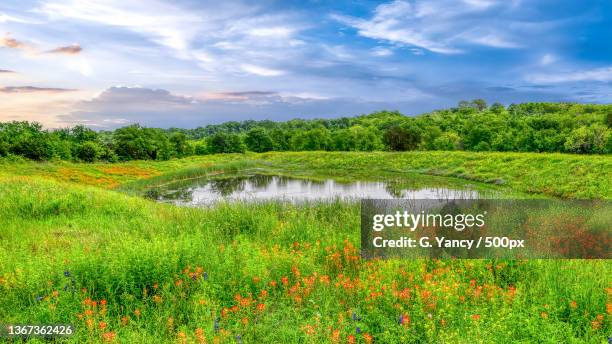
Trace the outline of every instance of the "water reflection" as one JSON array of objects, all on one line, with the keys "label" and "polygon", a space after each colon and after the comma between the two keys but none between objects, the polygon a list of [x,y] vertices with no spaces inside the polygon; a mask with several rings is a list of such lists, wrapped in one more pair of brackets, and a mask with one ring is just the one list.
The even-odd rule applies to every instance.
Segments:
[{"label": "water reflection", "polygon": [[195,181],[188,185],[184,185],[152,190],[148,191],[147,196],[158,201],[193,206],[208,205],[220,200],[233,201],[259,201],[278,200],[294,202],[341,199],[346,200],[358,200],[363,198],[380,199],[406,198],[417,199],[471,199],[478,198],[478,193],[473,190],[467,190],[443,188],[410,188],[400,181],[374,182],[366,182],[360,181],[348,183],[341,183],[330,179],[318,181],[281,176],[255,174],[253,175]]}]

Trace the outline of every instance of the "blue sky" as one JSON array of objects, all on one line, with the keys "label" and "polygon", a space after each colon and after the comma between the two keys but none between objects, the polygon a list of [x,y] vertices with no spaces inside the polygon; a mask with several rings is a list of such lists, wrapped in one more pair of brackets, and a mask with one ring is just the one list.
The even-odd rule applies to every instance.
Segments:
[{"label": "blue sky", "polygon": [[257,119],[324,118],[357,115],[383,109],[397,110],[410,115],[450,106],[463,99],[483,98],[490,102],[561,101],[609,103],[612,99],[612,3],[608,1],[467,0],[357,1],[293,1],[99,0],[3,0],[0,6],[0,120],[34,120],[53,128],[81,123],[96,128],[111,128],[137,122],[147,126],[190,127],[232,120]]}]

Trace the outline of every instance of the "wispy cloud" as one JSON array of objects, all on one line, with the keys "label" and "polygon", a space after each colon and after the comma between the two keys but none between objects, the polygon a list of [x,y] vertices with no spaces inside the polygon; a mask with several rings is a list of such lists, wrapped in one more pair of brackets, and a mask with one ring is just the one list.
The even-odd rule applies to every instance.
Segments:
[{"label": "wispy cloud", "polygon": [[68,18],[85,22],[93,22],[105,25],[123,27],[138,33],[144,34],[161,44],[179,50],[186,49],[204,20],[190,12],[181,10],[177,7],[156,0],[144,1],[140,0],[130,1],[110,0],[106,1],[76,0],[51,0],[42,2],[40,7],[36,11],[45,15],[52,19]]},{"label": "wispy cloud", "polygon": [[72,44],[74,45],[65,46],[56,48],[48,51],[47,53],[54,54],[61,54],[74,55],[78,54],[83,50],[81,46],[78,44]]},{"label": "wispy cloud", "polygon": [[17,73],[14,71],[10,70],[0,69],[0,73]]},{"label": "wispy cloud", "polygon": [[67,46],[62,46],[45,51],[43,51],[37,46],[28,42],[23,41],[12,37],[11,33],[7,32],[4,37],[0,41],[0,47],[11,49],[22,50],[29,54],[33,55],[50,54],[55,54],[74,55],[79,54],[82,50],[81,46],[77,43]]},{"label": "wispy cloud", "polygon": [[[405,45],[422,48],[435,53],[446,54],[455,54],[465,52],[465,45],[477,45],[498,48],[518,48],[522,46],[520,37],[511,29],[513,25],[519,28],[518,22],[510,17],[505,17],[499,14],[507,11],[512,2],[476,0],[466,0],[462,2],[447,0],[438,0],[432,1],[416,0],[412,2],[399,0],[383,4],[376,7],[371,18],[367,19],[336,14],[332,15],[333,19],[356,29],[361,36],[373,39],[386,41],[393,44]],[[476,19],[478,24],[474,25]]]},{"label": "wispy cloud", "polygon": [[551,73],[543,74],[536,74],[527,76],[526,79],[531,82],[538,83],[559,83],[582,82],[586,81],[607,82],[612,81],[612,67],[603,67],[605,68],[600,68],[567,72],[563,72],[555,71]]},{"label": "wispy cloud", "polygon": [[12,49],[26,49],[31,47],[27,44],[12,37],[10,33],[6,33],[4,37],[0,40],[0,47],[2,47]]},{"label": "wispy cloud", "polygon": [[0,87],[0,93],[56,93],[73,92],[77,90],[73,89],[57,88],[46,87],[24,86],[9,86],[5,87]]},{"label": "wispy cloud", "polygon": [[242,64],[241,67],[244,71],[253,74],[260,76],[264,76],[268,77],[279,76],[285,74],[285,71],[255,65],[249,64]]}]

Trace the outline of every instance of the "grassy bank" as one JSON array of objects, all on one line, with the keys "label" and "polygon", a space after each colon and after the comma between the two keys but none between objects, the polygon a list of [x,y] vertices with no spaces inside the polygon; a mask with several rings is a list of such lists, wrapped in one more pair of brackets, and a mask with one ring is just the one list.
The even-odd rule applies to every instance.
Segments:
[{"label": "grassy bank", "polygon": [[225,205],[203,210],[170,206],[91,187],[64,184],[39,178],[3,177],[0,182],[3,201],[0,207],[0,317],[4,322],[73,323],[78,327],[75,342],[115,341],[120,342],[200,341],[243,342],[382,342],[503,342],[507,341],[542,342],[602,342],[610,331],[610,263],[606,261],[506,261],[477,260],[459,261],[362,261],[357,254],[359,206],[345,203],[319,203],[300,207],[279,204]]},{"label": "grassy bank", "polygon": [[341,202],[295,205],[274,203],[254,204],[221,204],[207,209],[175,207],[128,195],[177,179],[256,168],[267,172],[320,178],[369,179],[436,175],[436,183],[473,183],[503,191],[533,193],[576,198],[612,198],[609,182],[612,160],[609,156],[580,156],[547,154],[459,153],[325,153],[313,152],[207,156],[162,162],[134,162],[118,164],[95,164],[0,162],[0,323],[73,323],[78,329],[71,342],[112,342],[247,343],[270,342],[338,343],[439,342],[461,343],[520,342],[604,343],[612,330],[612,264],[604,260],[519,261],[499,260],[448,260],[364,261],[358,256],[359,228],[359,205]]},{"label": "grassy bank", "polygon": [[[37,176],[107,188],[117,188],[138,180],[150,179],[152,184],[178,176],[193,176],[206,175],[217,165],[232,163],[244,164],[252,168],[262,168],[271,172],[310,177],[332,177],[340,179],[375,179],[422,175],[447,177],[459,180],[487,184],[508,192],[532,193],[565,198],[612,198],[612,155],[595,156],[535,153],[415,152],[394,153],[378,152],[365,153],[329,152],[284,152],[280,153],[211,155],[166,161],[137,161],[114,164],[79,164],[63,162],[51,162],[45,163],[0,161],[0,174],[8,175]],[[141,182],[133,187],[144,187],[148,182]]]}]

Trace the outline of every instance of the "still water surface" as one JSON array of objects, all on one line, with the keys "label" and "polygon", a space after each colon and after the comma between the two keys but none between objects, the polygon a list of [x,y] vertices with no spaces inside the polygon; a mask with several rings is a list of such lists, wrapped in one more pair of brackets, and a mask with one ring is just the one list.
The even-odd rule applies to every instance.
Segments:
[{"label": "still water surface", "polygon": [[276,200],[294,202],[301,202],[322,200],[327,201],[336,199],[349,200],[358,200],[363,198],[380,199],[408,198],[413,199],[471,199],[478,198],[478,191],[466,189],[454,189],[439,187],[417,188],[408,188],[395,181],[383,182],[370,182],[358,181],[347,183],[338,182],[331,179],[319,181],[280,176],[255,174],[246,176],[238,176],[215,179],[198,179],[187,184],[183,184],[150,191],[148,196],[162,202],[173,203],[178,205],[195,206],[206,206],[222,200],[227,201],[267,201]]}]

